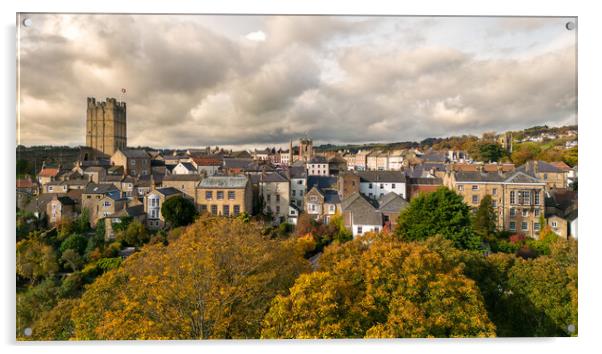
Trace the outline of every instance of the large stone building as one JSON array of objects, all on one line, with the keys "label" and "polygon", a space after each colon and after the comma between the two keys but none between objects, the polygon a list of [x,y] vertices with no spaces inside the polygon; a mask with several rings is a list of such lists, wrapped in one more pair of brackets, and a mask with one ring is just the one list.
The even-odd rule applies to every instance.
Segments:
[{"label": "large stone building", "polygon": [[115,98],[106,98],[106,102],[97,102],[95,98],[87,97],[87,104],[86,137],[86,146],[92,149],[93,156],[87,156],[89,160],[101,158],[108,158],[114,154],[116,150],[127,146],[126,111],[126,103],[117,101]]}]

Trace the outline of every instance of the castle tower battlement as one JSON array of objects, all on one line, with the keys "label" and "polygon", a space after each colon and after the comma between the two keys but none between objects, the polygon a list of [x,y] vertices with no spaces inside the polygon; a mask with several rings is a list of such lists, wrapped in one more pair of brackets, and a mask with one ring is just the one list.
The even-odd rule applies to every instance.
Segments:
[{"label": "castle tower battlement", "polygon": [[117,101],[115,98],[108,98],[104,101],[98,101],[93,97],[87,97],[87,104],[86,135],[86,146],[92,148],[95,154],[94,158],[109,158],[117,149],[127,147],[126,103]]}]

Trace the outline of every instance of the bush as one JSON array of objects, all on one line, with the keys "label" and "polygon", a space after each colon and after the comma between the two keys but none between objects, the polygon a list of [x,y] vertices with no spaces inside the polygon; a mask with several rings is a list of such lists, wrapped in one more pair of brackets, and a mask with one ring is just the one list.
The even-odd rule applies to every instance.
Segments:
[{"label": "bush", "polygon": [[87,247],[88,241],[85,237],[77,234],[73,234],[69,236],[61,243],[60,248],[61,254],[68,249],[74,249],[78,254],[83,255]]}]

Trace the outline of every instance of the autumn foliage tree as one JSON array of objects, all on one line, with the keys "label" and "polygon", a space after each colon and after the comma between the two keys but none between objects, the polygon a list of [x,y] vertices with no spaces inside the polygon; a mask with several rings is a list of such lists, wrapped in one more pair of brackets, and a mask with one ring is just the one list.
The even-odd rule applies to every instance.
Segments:
[{"label": "autumn foliage tree", "polygon": [[419,243],[405,243],[390,235],[368,235],[343,244],[336,243],[326,248],[320,262],[320,268],[314,273],[301,275],[291,289],[289,295],[277,295],[263,323],[262,338],[334,338],[389,337],[432,337],[495,336],[495,327],[488,318],[482,297],[474,281],[463,275],[461,267],[447,261],[438,253]]},{"label": "autumn foliage tree", "polygon": [[286,293],[299,274],[308,270],[308,263],[303,257],[303,251],[294,240],[271,239],[262,235],[260,226],[256,223],[246,223],[237,219],[215,218],[202,218],[182,232],[178,239],[165,246],[161,243],[145,246],[141,251],[130,257],[118,268],[99,277],[86,291],[72,314],[76,339],[197,339],[220,338],[255,338],[259,336],[261,321],[274,296]]}]

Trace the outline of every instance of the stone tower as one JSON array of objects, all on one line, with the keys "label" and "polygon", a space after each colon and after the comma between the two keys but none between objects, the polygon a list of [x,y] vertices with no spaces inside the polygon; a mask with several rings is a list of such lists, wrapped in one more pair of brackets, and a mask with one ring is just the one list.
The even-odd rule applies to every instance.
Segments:
[{"label": "stone tower", "polygon": [[308,161],[313,157],[313,141],[307,137],[305,138],[300,139],[299,148],[299,160]]},{"label": "stone tower", "polygon": [[119,102],[114,98],[106,98],[106,102],[96,102],[95,98],[87,97],[87,104],[86,137],[86,145],[92,149],[95,155],[93,158],[109,158],[119,148],[125,148],[127,144],[126,113],[126,102]]}]

